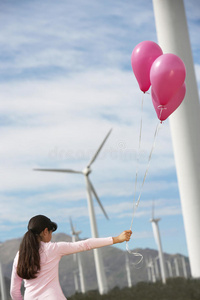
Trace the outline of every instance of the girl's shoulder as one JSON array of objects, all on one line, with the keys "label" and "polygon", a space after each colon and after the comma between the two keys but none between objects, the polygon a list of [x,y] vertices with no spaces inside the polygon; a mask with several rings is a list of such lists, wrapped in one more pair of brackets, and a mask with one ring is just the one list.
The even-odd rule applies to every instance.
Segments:
[{"label": "girl's shoulder", "polygon": [[49,250],[47,249],[51,250],[59,248],[58,247],[58,243],[56,242],[42,242],[41,240],[40,245],[40,249],[43,250]]},{"label": "girl's shoulder", "polygon": [[41,263],[45,263],[48,260],[59,256],[59,249],[57,243],[52,242],[44,243],[46,242],[41,242],[40,245],[40,253]]}]

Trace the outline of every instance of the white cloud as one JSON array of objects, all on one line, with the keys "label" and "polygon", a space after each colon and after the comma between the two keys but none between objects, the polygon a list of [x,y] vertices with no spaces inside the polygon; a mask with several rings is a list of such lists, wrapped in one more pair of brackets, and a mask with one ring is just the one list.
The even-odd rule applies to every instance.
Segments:
[{"label": "white cloud", "polygon": [[[148,38],[155,39],[155,34],[154,30],[150,30],[150,26],[154,29],[154,24],[152,21],[153,13],[151,9],[141,10],[141,6],[145,3],[133,3],[130,1],[125,4],[119,2],[114,4],[110,3],[106,3],[106,12],[104,2],[93,1],[93,5],[76,1],[71,3],[60,1],[56,2],[50,1],[47,6],[46,2],[39,6],[37,2],[17,5],[13,2],[2,9],[4,18],[1,21],[1,27],[4,33],[1,37],[0,41],[4,46],[2,49],[4,56],[9,59],[2,60],[1,67],[2,71],[9,76],[18,75],[20,76],[27,71],[29,76],[32,67],[32,76],[41,76],[40,71],[44,71],[46,76],[45,67],[50,75],[54,77],[55,74],[64,71],[66,76],[75,71],[85,71],[86,68],[92,68],[93,65],[113,68],[118,67],[130,61],[131,48],[134,44],[134,40],[140,39],[141,32],[145,34],[145,27]],[[137,28],[134,32],[134,38],[131,33],[131,28]],[[127,47],[122,47],[122,41],[126,41]]]},{"label": "white cloud", "polygon": [[[101,174],[107,166],[108,170],[105,175],[111,182],[113,176],[119,178],[129,174],[134,178],[134,171],[137,152],[140,116],[141,94],[135,91],[137,86],[132,74],[117,70],[115,71],[82,73],[68,80],[60,80],[45,82],[35,81],[26,85],[15,83],[10,91],[9,84],[3,84],[2,89],[2,96],[7,100],[0,104],[3,115],[12,120],[8,126],[4,125],[1,138],[2,143],[1,156],[2,173],[4,174],[2,188],[6,190],[14,188],[25,189],[54,183],[60,186],[66,182],[66,177],[69,184],[75,180],[80,180],[70,176],[53,175],[46,173],[36,175],[31,169],[38,167],[66,167],[80,170],[90,161],[109,129],[114,128],[100,155],[95,163],[94,168]],[[143,118],[143,125],[142,146],[140,159],[141,176],[146,168],[148,156],[152,146],[154,132],[157,121],[152,109],[151,100],[147,94]],[[169,131],[164,128],[159,133],[152,161],[154,165],[150,169],[151,175],[163,169],[174,167]],[[116,86],[117,81],[122,84]],[[138,100],[134,101],[134,94]],[[127,95],[124,101],[125,93]],[[107,113],[108,117],[104,117]]]}]

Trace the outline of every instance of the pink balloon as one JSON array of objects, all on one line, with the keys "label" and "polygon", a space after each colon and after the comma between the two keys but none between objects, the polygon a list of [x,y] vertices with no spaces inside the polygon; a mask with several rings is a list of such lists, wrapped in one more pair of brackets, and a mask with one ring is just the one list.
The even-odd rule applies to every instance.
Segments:
[{"label": "pink balloon", "polygon": [[185,66],[182,60],[177,56],[173,54],[163,54],[155,60],[151,67],[150,74],[150,79],[154,93],[155,93],[160,104],[161,105],[166,105],[170,100],[182,86],[185,80],[186,75],[186,71]]},{"label": "pink balloon", "polygon": [[145,93],[149,88],[151,84],[150,81],[150,70],[152,65],[156,58],[163,54],[162,50],[159,45],[152,41],[144,41],[140,43],[133,49],[133,51],[131,57],[131,63],[134,74],[138,82],[140,89]]},{"label": "pink balloon", "polygon": [[160,105],[160,104],[154,91],[152,87],[151,91],[152,101],[157,115],[158,119],[162,121],[166,120],[175,110],[179,107],[183,100],[185,96],[186,91],[186,87],[185,82],[180,89],[178,91],[170,100],[165,106]]}]

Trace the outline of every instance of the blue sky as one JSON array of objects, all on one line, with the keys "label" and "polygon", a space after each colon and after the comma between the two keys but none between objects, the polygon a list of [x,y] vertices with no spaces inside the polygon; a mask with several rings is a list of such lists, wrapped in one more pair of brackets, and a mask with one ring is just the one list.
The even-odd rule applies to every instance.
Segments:
[{"label": "blue sky", "polygon": [[[133,48],[141,41],[150,40],[157,42],[152,2],[148,1],[62,1],[5,1],[0,2],[0,24],[1,29],[0,44],[0,135],[1,139],[0,158],[1,169],[0,202],[0,240],[4,241],[13,238],[21,237],[25,233],[28,220],[35,214],[45,214],[58,223],[58,232],[70,233],[69,217],[71,217],[78,229],[82,230],[81,238],[91,236],[87,206],[85,184],[83,175],[35,172],[32,169],[38,167],[84,169],[111,127],[113,130],[102,151],[92,167],[91,180],[110,218],[107,222],[94,199],[99,235],[104,236],[116,235],[125,229],[129,229],[131,223],[138,143],[142,93],[139,88],[131,68],[130,59]],[[155,204],[155,215],[161,218],[160,227],[164,252],[187,254],[187,250],[168,119],[161,126],[147,177],[142,193],[141,201],[133,222],[133,238],[129,244],[129,248],[156,248],[150,221],[153,200]],[[142,143],[138,166],[139,170],[138,187],[140,187],[153,141],[154,132],[158,121],[149,95],[145,94],[144,101]],[[185,1],[186,10],[197,79],[200,88],[199,34],[200,22],[200,6],[197,0]],[[117,246],[125,250],[125,244]]]}]

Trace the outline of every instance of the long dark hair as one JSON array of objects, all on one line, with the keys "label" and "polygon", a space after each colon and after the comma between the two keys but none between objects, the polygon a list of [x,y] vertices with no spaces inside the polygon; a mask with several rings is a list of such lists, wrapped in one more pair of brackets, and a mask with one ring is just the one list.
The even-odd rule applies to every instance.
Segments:
[{"label": "long dark hair", "polygon": [[40,270],[40,255],[39,251],[41,238],[40,240],[40,234],[46,227],[50,231],[55,231],[57,228],[57,224],[53,222],[48,218],[42,215],[38,215],[30,219],[28,226],[28,230],[25,234],[20,245],[19,251],[19,255],[17,269],[17,273],[21,278],[26,279],[33,279],[37,277],[37,274]]},{"label": "long dark hair", "polygon": [[40,257],[39,250],[40,244],[39,235],[35,234],[30,230],[28,230],[24,236],[19,249],[19,256],[17,268],[17,273],[21,278],[25,279],[29,279],[36,278],[36,274],[39,272],[40,268]]}]

